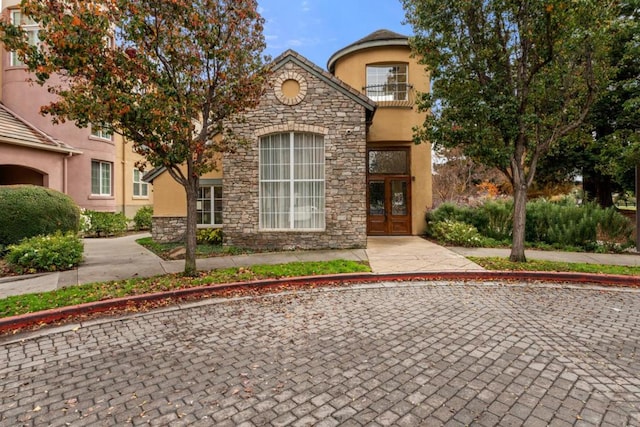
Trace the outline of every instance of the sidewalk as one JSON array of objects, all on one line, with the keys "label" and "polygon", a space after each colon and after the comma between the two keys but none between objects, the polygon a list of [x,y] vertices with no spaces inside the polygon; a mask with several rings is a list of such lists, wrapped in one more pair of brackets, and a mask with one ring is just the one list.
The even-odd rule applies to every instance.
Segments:
[{"label": "sidewalk", "polygon": [[[382,237],[369,237],[367,249],[304,251],[294,251],[218,257],[197,260],[198,269],[204,271],[221,268],[248,266],[258,264],[274,264],[301,261],[326,261],[340,259],[359,261],[368,261],[374,274],[426,272],[481,271],[481,267],[464,257],[469,256],[509,256],[509,249],[443,247],[416,236],[386,236]],[[77,269],[61,272],[13,277],[0,278],[0,298],[15,295],[47,291],[63,287],[87,283],[126,279],[136,277],[149,277],[162,274],[182,272],[184,268],[184,260],[165,261],[134,241],[149,234],[138,234],[115,238],[95,239],[84,239],[85,249],[85,260]],[[533,259],[618,265],[640,266],[640,256],[631,254],[604,254],[534,251],[529,249],[526,253],[528,258]]]},{"label": "sidewalk", "polygon": [[[526,250],[525,254],[528,259],[576,263],[582,263],[627,266],[640,266],[640,254],[635,253],[625,254],[606,254],[575,252],[563,252],[532,250]],[[448,249],[456,253],[465,257],[469,256],[484,257],[509,257],[510,253],[510,248],[477,248],[455,247],[448,247]]]}]

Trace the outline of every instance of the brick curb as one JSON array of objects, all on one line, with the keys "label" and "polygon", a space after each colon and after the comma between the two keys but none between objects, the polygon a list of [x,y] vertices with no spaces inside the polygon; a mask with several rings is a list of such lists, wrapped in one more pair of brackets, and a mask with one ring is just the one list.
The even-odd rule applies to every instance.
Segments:
[{"label": "brick curb", "polygon": [[0,333],[5,333],[17,329],[53,323],[75,316],[91,314],[140,305],[144,303],[165,300],[176,300],[188,297],[206,297],[218,291],[238,288],[273,287],[281,285],[298,285],[302,284],[325,285],[337,282],[348,284],[394,281],[407,281],[428,280],[433,281],[456,280],[460,281],[475,280],[483,281],[500,280],[514,281],[592,284],[627,287],[640,287],[640,277],[630,276],[586,273],[517,271],[470,271],[466,272],[427,272],[382,274],[366,273],[355,273],[320,276],[311,276],[281,279],[272,279],[257,281],[210,285],[105,300],[8,317],[0,319]]}]

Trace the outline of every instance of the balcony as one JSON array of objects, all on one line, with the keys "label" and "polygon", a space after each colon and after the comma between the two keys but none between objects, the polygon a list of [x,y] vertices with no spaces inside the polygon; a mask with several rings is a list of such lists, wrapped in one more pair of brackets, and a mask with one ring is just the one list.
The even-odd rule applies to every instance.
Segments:
[{"label": "balcony", "polygon": [[377,103],[381,107],[412,107],[415,102],[415,91],[412,84],[405,83],[384,83],[386,84],[374,85],[369,85],[362,88],[364,94]]}]

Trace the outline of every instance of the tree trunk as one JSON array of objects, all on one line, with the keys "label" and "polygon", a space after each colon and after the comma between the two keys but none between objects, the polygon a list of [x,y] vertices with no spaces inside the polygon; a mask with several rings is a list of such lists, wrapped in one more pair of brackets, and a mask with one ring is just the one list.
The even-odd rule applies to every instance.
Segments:
[{"label": "tree trunk", "polygon": [[612,189],[612,181],[610,177],[601,174],[595,171],[590,171],[583,175],[583,189],[588,200],[596,200],[601,207],[605,208],[613,206]]},{"label": "tree trunk", "polygon": [[512,245],[510,257],[510,261],[517,262],[526,262],[526,259],[524,251],[525,237],[526,212],[527,194],[527,184],[521,183],[518,185],[514,185],[514,200]]},{"label": "tree trunk", "polygon": [[199,183],[199,177],[189,174],[188,179],[188,184],[186,188],[187,216],[187,223],[185,237],[185,247],[186,249],[184,275],[187,276],[194,277],[197,275],[196,260],[196,253],[197,207],[197,198]]}]

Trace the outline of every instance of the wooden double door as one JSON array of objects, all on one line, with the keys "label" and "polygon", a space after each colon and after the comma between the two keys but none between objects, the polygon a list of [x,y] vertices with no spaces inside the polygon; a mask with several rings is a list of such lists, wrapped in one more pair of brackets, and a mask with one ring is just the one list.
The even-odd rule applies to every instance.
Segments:
[{"label": "wooden double door", "polygon": [[367,233],[371,235],[411,235],[411,177],[400,175],[396,176],[382,175],[369,175],[367,180],[368,186],[367,194],[368,198]]}]

